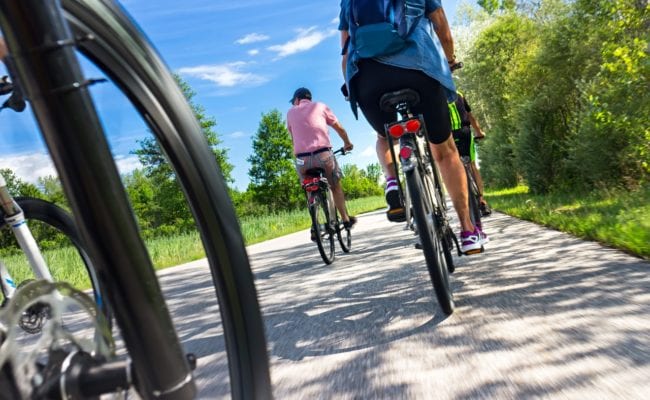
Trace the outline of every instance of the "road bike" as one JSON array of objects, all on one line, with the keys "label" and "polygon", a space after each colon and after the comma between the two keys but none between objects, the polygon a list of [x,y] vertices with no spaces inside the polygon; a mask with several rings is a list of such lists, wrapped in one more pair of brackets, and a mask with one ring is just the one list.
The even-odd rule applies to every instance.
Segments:
[{"label": "road bike", "polygon": [[[302,184],[302,188],[304,189],[312,224],[311,230],[313,239],[316,243],[320,254],[323,260],[327,264],[331,264],[335,258],[335,242],[337,238],[342,250],[346,253],[350,251],[352,238],[350,227],[343,223],[340,218],[335,205],[329,182],[325,176],[325,171],[319,167],[317,168],[311,168],[306,171]],[[347,154],[346,149],[342,148],[333,152],[334,155],[339,154],[343,155]]]},{"label": "road bike", "polygon": [[196,396],[196,386],[192,374],[196,359],[183,351],[150,259],[126,195],[91,98],[88,88],[98,80],[84,78],[75,51],[81,52],[119,87],[147,123],[172,167],[192,210],[210,268],[222,321],[232,398],[268,398],[272,397],[265,334],[252,273],[238,222],[217,162],[189,105],[165,64],[141,31],[119,4],[109,0],[0,0],[0,25],[18,75],[11,79],[20,83],[33,111],[57,171],[83,241],[113,315],[128,357],[117,358],[112,337],[103,323],[98,321],[93,341],[80,340],[53,320],[45,342],[39,342],[43,357],[21,357],[21,347],[15,341],[11,322],[33,303],[47,303],[55,315],[64,302],[76,301],[92,313],[95,306],[84,294],[64,284],[38,280],[18,289],[6,308],[0,312],[0,364],[0,390],[10,398],[47,398],[86,399],[109,393],[122,393],[125,388],[133,387],[142,398],[187,399]]},{"label": "road bike", "polygon": [[427,140],[425,124],[421,115],[413,115],[410,109],[421,101],[417,92],[411,89],[404,89],[382,95],[379,105],[384,112],[398,113],[398,120],[385,126],[386,135],[395,160],[394,141],[397,140],[399,145],[399,158],[409,194],[415,229],[418,234],[436,296],[443,311],[448,315],[454,311],[453,295],[449,281],[449,272],[454,270],[452,250],[454,244],[459,248],[456,237],[451,228],[446,213],[442,183]]},{"label": "road bike", "polygon": [[[4,176],[0,173],[0,229],[2,233],[3,243],[9,243],[11,237],[21,252],[0,259],[0,287],[3,297],[2,304],[3,308],[13,297],[17,288],[34,280],[42,279],[52,282],[59,277],[57,269],[61,275],[75,272],[75,264],[81,264],[85,269],[82,273],[89,278],[96,307],[110,323],[110,311],[107,303],[103,301],[103,297],[97,277],[93,269],[92,264],[83,246],[72,217],[64,210],[53,203],[41,199],[28,197],[11,197]],[[38,304],[24,311],[18,323],[22,330],[31,334],[39,333],[49,315],[48,307]],[[56,240],[63,245],[72,248],[62,250],[66,256],[46,257],[41,250],[41,244]],[[10,272],[10,268],[24,278],[17,282]]]}]

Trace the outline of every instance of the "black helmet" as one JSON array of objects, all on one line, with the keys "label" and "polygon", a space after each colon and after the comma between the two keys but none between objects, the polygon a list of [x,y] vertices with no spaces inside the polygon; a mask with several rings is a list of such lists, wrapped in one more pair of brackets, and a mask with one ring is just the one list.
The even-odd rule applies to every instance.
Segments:
[{"label": "black helmet", "polygon": [[291,105],[297,99],[305,99],[312,100],[312,95],[308,88],[301,87],[301,88],[296,89],[290,101]]}]

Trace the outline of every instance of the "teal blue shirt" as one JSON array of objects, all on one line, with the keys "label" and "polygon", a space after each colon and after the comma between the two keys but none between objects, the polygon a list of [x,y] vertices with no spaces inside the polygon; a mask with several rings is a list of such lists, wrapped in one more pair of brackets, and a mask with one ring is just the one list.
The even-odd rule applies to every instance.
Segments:
[{"label": "teal blue shirt", "polygon": [[[433,23],[426,17],[432,12],[441,7],[441,0],[415,0],[416,3],[420,3],[424,10],[424,16],[420,20],[408,39],[409,43],[405,48],[394,54],[373,58],[378,62],[396,67],[420,70],[440,83],[446,89],[448,102],[455,102],[456,90],[445,54],[441,44],[433,28]],[[346,70],[346,79],[347,85],[359,70],[357,64],[360,59],[351,41],[348,48],[348,54]],[[350,17],[350,0],[341,0],[339,31],[349,31]],[[351,104],[354,112],[356,116],[356,104]]]}]

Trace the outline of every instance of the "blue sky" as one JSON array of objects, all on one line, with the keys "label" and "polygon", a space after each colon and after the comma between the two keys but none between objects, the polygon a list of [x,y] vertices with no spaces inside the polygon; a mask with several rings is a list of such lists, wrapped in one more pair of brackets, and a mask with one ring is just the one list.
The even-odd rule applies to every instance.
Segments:
[{"label": "blue sky", "polygon": [[[293,0],[173,0],[123,0],[122,4],[144,30],[170,68],[181,75],[196,92],[195,102],[205,108],[206,115],[214,117],[217,122],[216,129],[229,153],[230,162],[235,166],[233,173],[236,188],[245,189],[248,184],[248,158],[261,115],[275,108],[285,114],[290,106],[288,101],[296,87],[305,86],[311,89],[315,100],[324,102],[330,106],[348,132],[356,150],[340,162],[352,162],[362,167],[376,161],[374,150],[375,134],[362,118],[357,122],[339,91],[343,80],[340,66],[338,24],[339,0],[313,0],[301,2]],[[11,168],[23,180],[35,182],[38,177],[55,174],[28,108],[23,114],[17,114],[7,110],[0,112],[0,133],[2,137],[0,148],[0,168]],[[120,170],[127,172],[138,166],[137,159],[129,153],[138,146],[137,141],[149,135],[144,124],[111,83],[93,86],[92,92]],[[450,22],[455,18],[457,1],[442,0]],[[101,74],[84,61],[86,76],[97,77]],[[334,147],[342,145],[338,135],[332,130]]]}]

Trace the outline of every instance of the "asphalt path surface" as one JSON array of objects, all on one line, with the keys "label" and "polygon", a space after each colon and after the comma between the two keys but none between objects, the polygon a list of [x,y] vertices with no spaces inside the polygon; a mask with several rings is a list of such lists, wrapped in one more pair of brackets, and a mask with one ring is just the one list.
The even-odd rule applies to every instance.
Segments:
[{"label": "asphalt path surface", "polygon": [[[483,254],[456,258],[457,269],[451,278],[457,310],[447,318],[437,304],[421,251],[414,248],[415,237],[400,224],[389,223],[381,211],[360,216],[353,232],[352,252],[345,254],[337,247],[337,260],[329,267],[323,263],[307,230],[248,247],[266,328],[275,399],[518,399],[526,398],[579,399],[650,399],[650,262],[546,228],[496,213],[485,219],[484,227],[491,240]],[[228,398],[229,389],[223,338],[206,264],[203,260],[162,271],[161,280],[184,347],[200,358],[195,374],[202,399]]]}]

